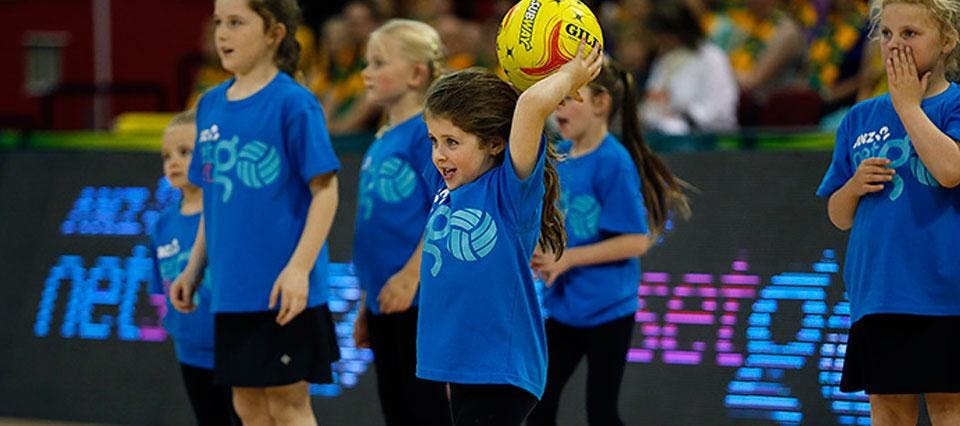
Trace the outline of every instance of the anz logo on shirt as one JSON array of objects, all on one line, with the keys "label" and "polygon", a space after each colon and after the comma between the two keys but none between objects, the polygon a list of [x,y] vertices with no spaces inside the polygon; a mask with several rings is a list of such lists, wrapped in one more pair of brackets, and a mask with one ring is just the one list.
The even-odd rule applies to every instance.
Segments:
[{"label": "anz logo on shirt", "polygon": [[203,177],[206,182],[222,185],[221,199],[223,203],[229,202],[233,195],[234,179],[239,180],[241,184],[252,189],[262,188],[273,183],[279,178],[281,170],[281,158],[276,148],[260,141],[252,141],[242,144],[236,135],[229,139],[220,139],[219,127],[215,124],[208,129],[201,130],[199,142],[204,143],[200,148],[203,165]]},{"label": "anz logo on shirt", "polygon": [[190,250],[183,250],[182,252],[178,239],[174,238],[170,243],[158,246],[156,250],[156,256],[159,263],[159,269],[161,277],[164,281],[172,282],[185,267],[189,259],[190,254]]},{"label": "anz logo on shirt", "polygon": [[480,260],[491,253],[497,242],[497,225],[490,214],[476,208],[467,208],[454,211],[449,207],[449,190],[445,188],[437,193],[434,199],[435,206],[427,224],[424,239],[423,253],[431,255],[434,261],[430,269],[431,276],[437,276],[443,265],[442,247],[456,259],[465,262],[472,262]]},{"label": "anz logo on shirt", "polygon": [[[940,186],[933,176],[914,152],[910,139],[908,135],[898,139],[889,139],[889,133],[883,131],[888,128],[884,127],[876,135],[866,138],[869,134],[862,135],[853,146],[851,157],[854,169],[858,168],[860,163],[869,158],[885,158],[891,161],[888,167],[896,169],[907,164],[913,177],[922,185],[936,188]],[[888,197],[891,201],[896,201],[902,195],[904,188],[904,174],[897,173],[893,176]]]},{"label": "anz logo on shirt", "polygon": [[887,140],[890,136],[890,132],[888,126],[884,126],[877,131],[866,132],[858,136],[853,146],[854,149],[866,144],[872,144],[883,141]]}]

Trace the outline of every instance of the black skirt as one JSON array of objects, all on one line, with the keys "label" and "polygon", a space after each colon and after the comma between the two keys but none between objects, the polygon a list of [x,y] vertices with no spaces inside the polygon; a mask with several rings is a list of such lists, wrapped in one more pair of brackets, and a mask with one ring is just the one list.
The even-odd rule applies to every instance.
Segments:
[{"label": "black skirt", "polygon": [[960,316],[927,316],[900,314],[875,314],[864,316],[853,324],[850,330],[840,385],[841,391],[847,392],[864,391],[868,394],[897,394],[952,393],[960,392]]},{"label": "black skirt", "polygon": [[332,383],[332,363],[340,359],[336,333],[329,308],[325,304],[306,309],[285,326],[281,326],[276,323],[277,312],[216,313],[215,318],[215,381],[220,384],[238,387],[266,387],[287,385],[303,381],[314,383]]}]

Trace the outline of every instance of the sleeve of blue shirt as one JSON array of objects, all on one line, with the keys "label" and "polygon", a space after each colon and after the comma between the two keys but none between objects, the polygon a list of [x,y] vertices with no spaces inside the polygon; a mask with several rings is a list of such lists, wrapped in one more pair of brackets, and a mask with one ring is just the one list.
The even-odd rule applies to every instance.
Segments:
[{"label": "sleeve of blue shirt", "polygon": [[[187,175],[189,182],[201,188],[203,187],[202,176],[202,165],[199,152],[195,149],[194,154],[188,167],[188,173]],[[195,147],[199,147],[199,145],[195,143]]]},{"label": "sleeve of blue shirt", "polygon": [[198,187],[203,188],[202,167],[203,169],[202,159],[199,150],[201,148],[199,143],[195,139],[194,152],[192,156],[190,164],[188,166],[187,177],[190,182]]},{"label": "sleeve of blue shirt", "polygon": [[[190,182],[198,187],[203,188],[202,169],[202,155],[200,152],[201,146],[199,142],[200,134],[199,124],[195,124],[196,129],[196,134],[194,142],[194,149],[190,164],[188,166],[187,177]],[[196,123],[200,123],[200,116],[203,112],[203,108],[205,96],[202,96],[197,103],[196,112]]]},{"label": "sleeve of blue shirt", "polygon": [[645,234],[649,233],[647,218],[647,214],[642,193],[640,177],[632,165],[628,167],[620,167],[613,169],[599,180],[600,186],[597,191],[601,208],[599,227],[602,233],[611,234]]},{"label": "sleeve of blue shirt", "polygon": [[314,177],[330,172],[335,172],[341,167],[333,149],[329,134],[324,121],[322,110],[317,106],[310,106],[291,117],[287,123],[287,147],[292,156],[292,164],[307,184]]},{"label": "sleeve of blue shirt", "polygon": [[944,122],[944,128],[940,129],[954,141],[960,141],[960,102],[951,102],[948,107],[949,109]]},{"label": "sleeve of blue shirt", "polygon": [[508,210],[512,210],[514,221],[520,229],[525,230],[535,226],[539,226],[541,219],[536,210],[541,204],[545,190],[544,177],[546,139],[541,137],[537,161],[533,170],[527,178],[522,180],[518,177],[513,167],[508,145],[505,151],[504,161],[501,172],[504,177],[501,181],[509,200]]},{"label": "sleeve of blue shirt", "polygon": [[845,184],[853,175],[855,171],[851,165],[850,152],[850,136],[849,129],[851,117],[856,110],[854,108],[843,120],[837,131],[835,146],[831,163],[816,193],[819,197],[828,197]]}]

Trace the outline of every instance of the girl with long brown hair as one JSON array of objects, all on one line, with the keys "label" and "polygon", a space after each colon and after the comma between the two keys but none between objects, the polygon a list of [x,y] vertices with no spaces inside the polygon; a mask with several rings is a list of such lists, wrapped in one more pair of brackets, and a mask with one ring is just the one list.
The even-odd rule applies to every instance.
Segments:
[{"label": "girl with long brown hair", "polygon": [[189,180],[203,190],[203,210],[189,262],[170,288],[171,303],[181,313],[196,309],[194,299],[208,262],[212,294],[210,308],[214,313],[214,378],[217,383],[231,386],[234,406],[244,425],[317,424],[310,403],[308,383],[332,383],[331,365],[340,355],[328,301],[326,241],[338,202],[337,175],[339,164],[333,150],[320,105],[314,96],[293,78],[300,47],[294,36],[301,14],[295,0],[215,0],[214,5],[215,42],[222,65],[234,77],[206,92],[199,100],[196,113],[197,141],[188,172]]},{"label": "girl with long brown hair", "polygon": [[[549,318],[546,323],[549,363],[546,392],[527,423],[533,425],[554,425],[562,389],[581,359],[586,355],[588,364],[587,409],[589,424],[622,425],[617,410],[619,389],[634,326],[634,314],[638,308],[637,289],[640,279],[639,256],[643,255],[663,231],[670,217],[689,215],[683,181],[675,177],[644,141],[640,134],[632,76],[611,60],[605,60],[600,75],[580,91],[583,102],[566,101],[558,107],[556,114],[566,153],[558,168],[563,193],[561,199],[566,220],[567,246],[561,257],[549,252],[534,254],[532,266],[545,282],[544,305]],[[609,132],[610,121],[620,112],[623,138],[619,139]]]},{"label": "girl with long brown hair", "polygon": [[578,55],[556,72],[520,94],[490,71],[474,69],[454,73],[438,80],[428,92],[424,115],[433,149],[433,162],[446,184],[436,195],[424,236],[421,282],[417,375],[421,378],[450,383],[452,413],[455,425],[520,425],[542,394],[546,379],[546,345],[543,322],[529,264],[537,242],[548,251],[562,252],[564,244],[563,221],[557,207],[558,185],[552,152],[542,133],[545,120],[565,97],[593,79],[600,70],[601,57],[596,49],[584,56],[582,44]]}]

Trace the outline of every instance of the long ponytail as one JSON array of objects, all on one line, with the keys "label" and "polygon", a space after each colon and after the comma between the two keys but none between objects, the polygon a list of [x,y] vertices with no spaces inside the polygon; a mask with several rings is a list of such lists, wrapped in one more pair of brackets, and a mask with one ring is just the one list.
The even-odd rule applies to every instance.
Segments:
[{"label": "long ponytail", "polygon": [[[459,128],[478,137],[482,147],[491,144],[507,143],[512,125],[513,114],[519,94],[514,87],[504,81],[488,70],[480,68],[470,68],[445,75],[432,84],[427,93],[424,112],[426,116],[440,117],[448,120]],[[547,143],[544,176],[545,191],[543,199],[539,245],[547,252],[553,252],[559,258],[566,245],[566,235],[563,215],[557,204],[560,192],[560,183],[556,168],[558,155],[552,143]],[[502,151],[495,160],[500,163],[505,160],[505,155]]]},{"label": "long ponytail", "polygon": [[274,60],[280,70],[296,78],[301,48],[296,38],[296,33],[301,20],[301,10],[295,0],[249,0],[248,6],[264,20],[265,31],[269,31],[274,25],[283,24],[286,30],[285,36],[278,45]]},{"label": "long ponytail", "polygon": [[556,166],[558,159],[558,154],[554,143],[547,142],[544,172],[544,180],[545,192],[543,198],[543,203],[541,219],[541,229],[539,243],[540,247],[547,253],[554,252],[555,259],[559,259],[563,253],[567,240],[562,210],[558,206],[560,195],[560,181]]},{"label": "long ponytail", "polygon": [[649,147],[642,135],[640,129],[634,83],[632,76],[610,58],[605,58],[601,73],[589,86],[594,93],[607,92],[611,97],[611,110],[607,120],[612,120],[620,112],[622,127],[621,141],[631,156],[641,180],[645,206],[648,213],[651,231],[656,234],[662,233],[672,214],[676,214],[685,219],[689,217],[691,212],[685,190],[693,187],[673,174],[658,155]]}]

